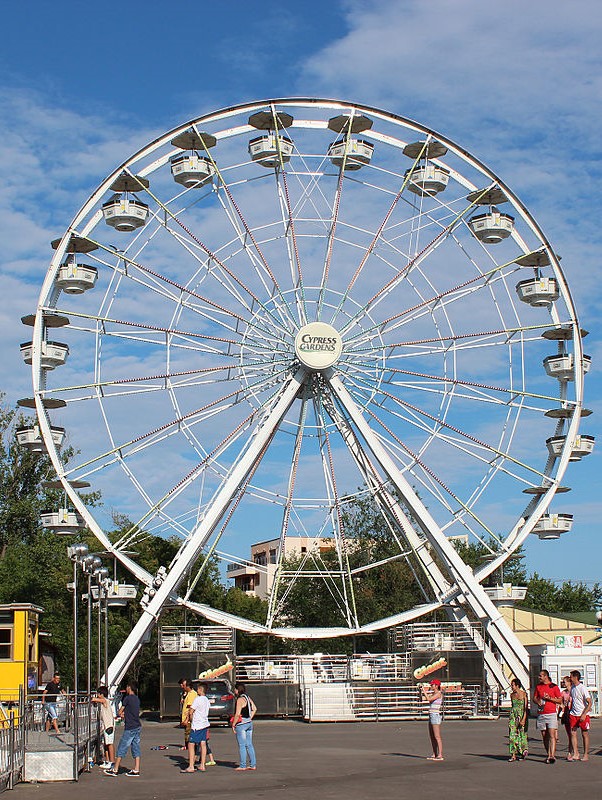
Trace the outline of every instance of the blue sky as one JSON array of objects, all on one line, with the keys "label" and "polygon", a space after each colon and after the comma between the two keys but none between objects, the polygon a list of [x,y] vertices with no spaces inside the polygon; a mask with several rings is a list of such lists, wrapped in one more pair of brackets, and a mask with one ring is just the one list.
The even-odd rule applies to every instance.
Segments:
[{"label": "blue sky", "polygon": [[[511,0],[495,7],[472,0],[446,0],[382,2],[233,3],[204,6],[182,1],[168,13],[165,4],[150,0],[111,7],[59,0],[52,4],[39,1],[4,8],[5,29],[20,33],[5,39],[0,57],[0,237],[4,250],[0,265],[3,289],[0,324],[6,345],[2,386],[10,403],[30,393],[30,377],[18,354],[18,344],[28,338],[18,317],[33,310],[50,256],[49,241],[61,234],[80,205],[107,174],[132,153],[165,130],[212,110],[260,98],[295,96],[339,98],[379,107],[417,120],[462,144],[508,183],[529,208],[562,258],[583,326],[591,332],[584,345],[594,362],[586,381],[586,405],[596,413],[583,423],[582,432],[597,435],[601,426],[600,263],[600,117],[602,77],[600,54],[602,15],[595,0],[577,0],[571,3]],[[563,498],[562,509],[575,515],[574,531],[559,542],[531,542],[527,550],[529,568],[552,578],[601,579],[602,553],[598,540],[602,512],[599,451],[595,453],[569,469],[567,482],[573,490]]]}]

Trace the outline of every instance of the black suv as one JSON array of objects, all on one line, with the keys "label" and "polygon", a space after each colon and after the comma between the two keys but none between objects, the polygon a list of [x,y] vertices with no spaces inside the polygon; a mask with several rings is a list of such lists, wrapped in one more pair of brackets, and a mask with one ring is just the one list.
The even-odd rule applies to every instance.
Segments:
[{"label": "black suv", "polygon": [[234,715],[235,701],[230,682],[223,679],[205,681],[208,687],[206,694],[210,704],[209,715],[209,720],[223,720],[227,722]]}]

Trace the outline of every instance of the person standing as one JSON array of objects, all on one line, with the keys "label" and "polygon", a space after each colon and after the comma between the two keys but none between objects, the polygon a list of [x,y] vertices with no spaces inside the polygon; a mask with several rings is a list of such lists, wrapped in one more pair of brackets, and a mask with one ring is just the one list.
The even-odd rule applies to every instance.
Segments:
[{"label": "person standing", "polygon": [[64,695],[66,694],[61,685],[60,680],[60,674],[55,672],[51,681],[47,683],[42,695],[42,703],[46,712],[46,721],[45,725],[47,734],[49,734],[51,723],[54,729],[54,733],[59,734],[58,721],[58,714],[57,703],[59,694]]},{"label": "person standing", "polygon": [[231,721],[231,727],[236,736],[239,749],[239,766],[235,768],[237,771],[256,770],[256,756],[252,740],[253,734],[253,721],[257,708],[252,699],[246,694],[245,685],[239,682],[235,684],[234,692],[236,697],[235,711]]},{"label": "person standing", "polygon": [[513,762],[520,758],[525,759],[528,754],[528,741],[526,732],[527,710],[527,694],[524,690],[521,681],[517,678],[511,679],[511,707],[509,721],[509,744],[510,754],[509,761]]},{"label": "person standing", "polygon": [[558,686],[551,681],[548,670],[542,669],[539,674],[539,682],[534,690],[533,701],[538,707],[537,729],[541,732],[544,746],[547,754],[546,764],[554,764],[556,760],[556,751],[558,732],[558,707],[562,702],[561,692]]},{"label": "person standing", "polygon": [[207,737],[209,730],[210,723],[208,718],[210,705],[206,696],[207,688],[207,683],[199,683],[196,688],[197,696],[192,702],[188,713],[191,723],[191,728],[188,746],[188,756],[189,760],[188,767],[180,771],[184,773],[191,773],[195,771],[195,746],[200,745],[200,764],[199,769],[204,772],[206,767],[207,747]]},{"label": "person standing", "polygon": [[[591,696],[588,690],[581,681],[581,673],[577,670],[570,672],[571,686],[571,706],[569,714],[570,727],[571,731],[572,755],[568,760],[575,761],[579,760],[585,761],[589,761],[589,740],[590,718],[589,714],[592,707],[592,701]],[[583,756],[580,760],[578,743],[578,729],[581,729],[583,745]]]},{"label": "person standing", "polygon": [[568,753],[567,760],[572,761],[573,759],[572,738],[570,724],[571,690],[572,685],[570,676],[568,675],[562,678],[562,684],[563,688],[561,691],[562,703],[558,712],[559,719],[566,731],[568,740]]},{"label": "person standing", "polygon": [[432,747],[432,753],[427,760],[440,761],[444,761],[441,731],[442,715],[443,694],[440,680],[436,678],[431,680],[428,686],[421,685],[421,694],[423,699],[429,703],[429,734]]},{"label": "person standing", "polygon": [[106,770],[105,774],[115,778],[118,774],[122,758],[127,754],[128,749],[131,749],[131,753],[134,760],[134,768],[125,773],[127,777],[140,777],[140,758],[141,754],[140,745],[141,725],[140,716],[140,701],[137,695],[137,684],[133,681],[129,681],[126,687],[126,692],[118,715],[125,721],[124,730],[118,745],[116,758],[113,769]]},{"label": "person standing", "polygon": [[198,696],[192,685],[190,679],[186,678],[181,678],[179,683],[182,690],[181,707],[181,723],[184,728],[184,750],[188,751],[188,746],[190,737],[191,725],[191,717],[190,710],[193,702]]},{"label": "person standing", "polygon": [[100,708],[100,719],[105,751],[105,759],[101,766],[102,769],[113,769],[115,760],[114,747],[114,738],[115,732],[112,706],[108,698],[108,688],[105,686],[99,686],[97,690],[97,696],[92,698],[93,703],[99,704]]}]

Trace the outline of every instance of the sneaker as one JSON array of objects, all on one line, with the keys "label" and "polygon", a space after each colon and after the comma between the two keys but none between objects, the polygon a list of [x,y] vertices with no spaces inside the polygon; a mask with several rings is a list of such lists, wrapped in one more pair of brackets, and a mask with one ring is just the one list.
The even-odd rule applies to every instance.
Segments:
[{"label": "sneaker", "polygon": [[140,775],[140,771],[130,770],[125,773],[126,778],[127,777],[139,777]]},{"label": "sneaker", "polygon": [[216,761],[212,759],[213,760],[206,761],[205,767],[206,766],[212,766],[216,765]]},{"label": "sneaker", "polygon": [[117,777],[119,773],[112,768],[105,771],[105,775],[106,775],[113,777]]},{"label": "sneaker", "polygon": [[103,762],[105,763],[101,764],[101,769],[106,770],[113,770],[114,766],[114,762]]}]

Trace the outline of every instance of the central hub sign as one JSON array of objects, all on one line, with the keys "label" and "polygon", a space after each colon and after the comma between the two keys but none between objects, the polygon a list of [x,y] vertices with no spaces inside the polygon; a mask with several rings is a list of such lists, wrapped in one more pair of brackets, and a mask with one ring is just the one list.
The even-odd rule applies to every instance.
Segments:
[{"label": "central hub sign", "polygon": [[309,370],[318,371],[329,368],[337,362],[341,354],[343,345],[341,336],[332,325],[320,322],[312,322],[301,328],[295,337],[295,352],[301,363]]}]

